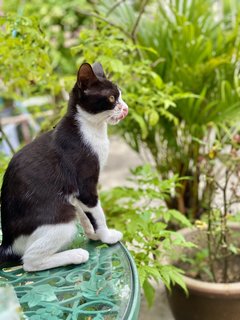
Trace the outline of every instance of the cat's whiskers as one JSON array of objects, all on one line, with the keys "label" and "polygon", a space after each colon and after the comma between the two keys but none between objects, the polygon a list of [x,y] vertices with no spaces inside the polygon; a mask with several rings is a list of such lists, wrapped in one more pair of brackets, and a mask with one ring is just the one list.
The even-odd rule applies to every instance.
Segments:
[{"label": "cat's whiskers", "polygon": [[109,119],[117,119],[121,114],[121,110],[114,110],[114,112],[112,112],[108,118]]}]

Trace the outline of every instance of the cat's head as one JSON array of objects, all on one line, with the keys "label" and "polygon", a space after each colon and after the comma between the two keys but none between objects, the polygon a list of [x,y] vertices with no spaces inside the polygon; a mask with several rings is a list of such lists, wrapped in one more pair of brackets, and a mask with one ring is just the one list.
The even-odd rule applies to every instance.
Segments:
[{"label": "cat's head", "polygon": [[102,122],[106,121],[107,123],[114,124],[125,118],[128,113],[128,108],[127,104],[123,101],[121,96],[121,92],[117,86],[107,79],[100,63],[95,63],[91,66],[89,63],[85,63],[80,66],[77,76],[77,81],[73,89],[74,99],[76,103],[78,112],[81,116],[86,118],[90,121],[95,122]]}]

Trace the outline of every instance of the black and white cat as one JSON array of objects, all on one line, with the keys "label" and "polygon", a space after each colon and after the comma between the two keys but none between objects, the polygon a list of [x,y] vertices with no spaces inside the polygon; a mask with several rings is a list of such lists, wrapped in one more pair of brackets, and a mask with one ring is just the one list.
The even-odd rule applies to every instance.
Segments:
[{"label": "black and white cat", "polygon": [[85,62],[79,69],[76,83],[71,92],[67,112],[55,129],[42,135],[16,153],[10,162],[3,179],[1,194],[1,221],[3,237],[0,249],[0,264],[11,261],[21,260],[25,271],[32,271],[43,270],[69,264],[79,264],[88,260],[90,254],[81,248],[63,251],[72,240],[77,230],[75,220],[79,219],[88,238],[110,244],[118,242],[122,237],[121,232],[114,230],[108,229],[104,213],[98,197],[97,186],[100,172],[106,162],[109,148],[109,141],[107,135],[107,123],[116,124],[128,114],[128,107],[121,97],[121,93],[117,86],[106,79],[101,64],[96,63],[92,66]]}]

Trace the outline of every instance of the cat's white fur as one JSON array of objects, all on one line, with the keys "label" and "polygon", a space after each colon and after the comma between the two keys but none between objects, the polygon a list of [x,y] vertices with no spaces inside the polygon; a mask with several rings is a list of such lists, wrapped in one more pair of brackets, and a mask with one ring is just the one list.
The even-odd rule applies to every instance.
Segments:
[{"label": "cat's white fur", "polygon": [[107,133],[107,124],[105,120],[109,114],[109,111],[107,114],[104,112],[96,115],[92,115],[83,110],[80,106],[77,106],[78,113],[76,115],[76,120],[79,124],[80,132],[85,142],[92,150],[98,157],[100,166],[100,169],[102,169],[106,163],[108,157],[109,151],[109,141]]},{"label": "cat's white fur", "polygon": [[80,249],[75,249],[58,252],[65,248],[73,239],[77,230],[75,222],[67,223],[55,225],[46,225],[39,227],[29,236],[21,236],[14,241],[13,247],[13,251],[24,256],[22,257],[23,263],[23,267],[25,271],[36,271],[72,264],[79,264],[88,260],[89,254],[86,250]]},{"label": "cat's white fur", "polygon": [[[39,226],[30,236],[20,236],[15,240],[12,248],[14,253],[20,254],[23,258],[23,267],[25,271],[35,271],[47,269],[70,264],[79,264],[88,260],[89,254],[86,250],[80,249],[75,249],[59,252],[71,242],[77,230],[75,222],[72,222],[63,224]],[[101,170],[103,168],[107,160],[109,149],[109,140],[107,134],[107,122],[114,123],[119,122],[118,118],[122,111],[118,109],[111,111],[107,111],[94,115],[87,113],[79,106],[77,106],[78,112],[76,116],[76,120],[79,124],[79,132],[85,142],[98,157]],[[122,239],[122,233],[116,230],[108,229],[104,213],[99,200],[95,208],[89,208],[81,202],[73,195],[69,195],[68,201],[75,206],[77,213],[86,235],[93,240],[101,240],[102,242],[112,244]],[[96,234],[89,220],[83,212],[90,211],[96,221],[98,226]],[[121,97],[121,91],[118,101],[126,110],[127,106]]]}]

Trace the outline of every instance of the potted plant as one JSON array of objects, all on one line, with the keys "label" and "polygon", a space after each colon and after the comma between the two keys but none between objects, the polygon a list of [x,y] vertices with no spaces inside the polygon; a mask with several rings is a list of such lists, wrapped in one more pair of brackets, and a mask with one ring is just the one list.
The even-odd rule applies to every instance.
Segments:
[{"label": "potted plant", "polygon": [[[231,241],[231,245],[221,245],[221,249],[230,255],[223,257],[221,263],[218,263],[218,257],[210,263],[215,266],[216,279],[210,283],[212,274],[207,277],[205,277],[206,281],[201,278],[200,274],[191,273],[195,266],[190,267],[190,272],[188,272],[182,277],[185,283],[188,291],[188,295],[182,290],[178,286],[174,286],[171,293],[168,294],[168,297],[172,311],[176,320],[225,320],[229,319],[234,320],[238,320],[240,312],[240,294],[239,261],[239,256],[232,253],[231,250],[236,247]],[[189,240],[195,241],[199,244],[203,239],[208,237],[208,230],[192,229],[194,230],[185,229],[180,232]],[[188,260],[196,259],[196,263],[201,261],[203,258],[207,260],[206,255],[205,257],[207,247],[205,241],[205,245],[197,252],[193,253],[188,256]],[[226,232],[235,235],[240,233],[240,229],[239,225],[234,225]],[[215,282],[226,276],[227,279],[222,282]],[[182,269],[187,269],[187,263],[185,266],[177,263],[177,265],[181,265]]]},{"label": "potted plant", "polygon": [[[188,296],[178,286],[174,286],[171,293],[168,296],[171,307],[176,320],[224,320],[226,319],[239,320],[240,311],[240,224],[232,223],[232,217],[231,212],[237,209],[233,207],[240,202],[239,188],[239,157],[236,147],[239,140],[239,135],[235,135],[233,141],[234,146],[224,154],[218,155],[218,163],[213,159],[207,164],[203,163],[206,167],[206,173],[210,165],[217,167],[218,174],[222,169],[222,176],[220,180],[216,179],[216,176],[206,176],[211,186],[210,193],[215,194],[215,199],[216,207],[210,206],[205,209],[206,213],[201,221],[196,221],[196,228],[191,228],[183,229],[179,231],[186,240],[193,242],[196,246],[195,248],[181,250],[175,257],[175,265],[185,271],[184,280],[188,290]],[[235,215],[234,220],[238,220],[238,215]]]}]

